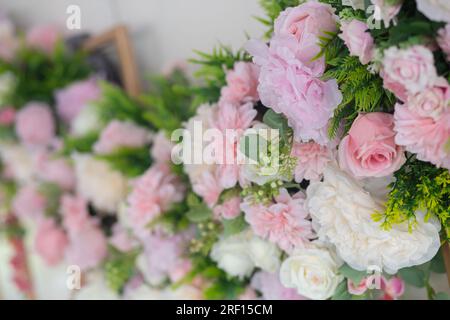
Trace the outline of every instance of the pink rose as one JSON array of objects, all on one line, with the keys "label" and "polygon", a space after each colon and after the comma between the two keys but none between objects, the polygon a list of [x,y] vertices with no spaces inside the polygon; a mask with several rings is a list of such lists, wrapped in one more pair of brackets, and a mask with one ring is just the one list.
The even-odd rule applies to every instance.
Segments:
[{"label": "pink rose", "polygon": [[419,115],[423,117],[430,117],[437,121],[441,117],[443,113],[450,110],[450,87],[446,79],[442,78],[438,78],[436,82],[433,87],[426,88],[426,89],[416,94],[411,96],[408,101],[408,107]]},{"label": "pink rose", "polygon": [[38,25],[29,30],[26,35],[26,41],[29,46],[36,48],[45,52],[49,54],[52,53],[58,40],[62,39],[59,30],[55,26],[51,25]]},{"label": "pink rose", "polygon": [[12,107],[5,107],[0,109],[0,125],[7,126],[11,125],[15,120],[16,112],[14,108]]},{"label": "pink rose", "polygon": [[395,137],[393,117],[391,114],[374,112],[376,113],[360,114],[354,122],[348,134],[341,142],[339,148],[339,163],[342,169],[347,171],[358,178],[369,177],[383,177],[391,174],[400,168],[406,160],[403,148],[395,144]]},{"label": "pink rose", "polygon": [[410,93],[415,94],[421,91],[435,83],[437,77],[437,73],[434,64],[434,60],[432,52],[424,46],[417,45],[406,49],[399,49],[395,47],[392,47],[384,51],[383,66],[383,74],[388,77],[389,81],[396,82]]},{"label": "pink rose", "polygon": [[450,23],[448,23],[445,27],[440,29],[438,33],[437,41],[440,47],[445,54],[447,58],[447,62],[448,60],[450,63]]},{"label": "pink rose", "polygon": [[30,218],[34,220],[39,220],[44,216],[47,204],[47,200],[37,189],[34,185],[27,184],[21,187],[14,197],[12,204],[12,208],[15,215],[21,219],[26,218]]},{"label": "pink rose", "polygon": [[24,144],[31,146],[44,146],[50,144],[55,135],[55,127],[53,117],[49,107],[44,104],[32,102],[28,104],[21,110],[17,113],[16,120],[16,134]]},{"label": "pink rose", "polygon": [[332,150],[329,147],[320,145],[314,142],[302,143],[297,143],[295,141],[291,151],[291,156],[297,158],[297,164],[294,171],[296,183],[300,183],[304,180],[320,180],[324,170],[328,163],[334,158]]},{"label": "pink rose", "polygon": [[293,8],[288,8],[279,15],[275,22],[274,31],[275,37],[293,37],[301,50],[297,58],[305,64],[310,66],[315,63],[311,60],[319,53],[321,49],[319,45],[320,40],[319,36],[327,36],[327,33],[333,33],[337,31],[337,19],[332,6],[314,1],[309,1]]},{"label": "pink rose", "polygon": [[55,95],[56,107],[59,115],[64,121],[68,123],[72,122],[79,113],[90,103],[100,98],[101,94],[101,90],[96,79],[92,78],[86,80],[75,82],[64,88],[56,91]]},{"label": "pink rose", "polygon": [[98,140],[93,147],[94,151],[99,154],[110,154],[122,147],[135,148],[143,147],[149,141],[149,134],[147,130],[136,125],[130,122],[124,122],[116,120],[112,120],[102,131]]},{"label": "pink rose", "polygon": [[395,130],[397,133],[395,140],[398,145],[404,146],[407,151],[416,154],[419,160],[430,162],[439,167],[444,167],[450,169],[450,152],[445,148],[446,144],[450,137],[450,112],[449,108],[436,120],[430,117],[422,117],[406,105],[396,104],[394,116],[395,124]]},{"label": "pink rose", "polygon": [[406,101],[408,97],[408,93],[404,85],[392,79],[382,70],[381,69],[380,75],[383,79],[383,87],[388,90],[392,92],[397,98],[403,101]]},{"label": "pink rose", "polygon": [[239,216],[241,212],[240,208],[241,198],[237,196],[224,201],[221,205],[219,205],[214,208],[214,212],[216,216],[229,220],[229,219],[233,219]]},{"label": "pink rose", "polygon": [[259,100],[259,98],[257,90],[259,73],[259,68],[252,63],[242,62],[241,61],[235,63],[233,70],[227,71],[226,79],[227,85],[221,89],[221,102],[227,103],[240,104],[248,102],[255,102]]},{"label": "pink rose", "polygon": [[54,220],[48,219],[41,222],[38,228],[35,240],[35,249],[38,254],[43,258],[48,265],[56,265],[62,260],[64,256],[65,250],[68,244],[68,240],[63,230],[57,226]]},{"label": "pink rose", "polygon": [[342,33],[338,36],[344,41],[350,52],[350,55],[359,57],[360,62],[364,65],[369,63],[372,59],[374,54],[374,40],[370,33],[368,32],[368,28],[367,24],[354,18],[351,22],[343,21],[341,25],[341,29]]}]

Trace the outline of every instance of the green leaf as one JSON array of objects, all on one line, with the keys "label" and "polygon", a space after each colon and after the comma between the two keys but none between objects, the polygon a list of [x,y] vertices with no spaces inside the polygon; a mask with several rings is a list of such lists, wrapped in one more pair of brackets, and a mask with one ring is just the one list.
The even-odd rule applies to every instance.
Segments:
[{"label": "green leaf", "polygon": [[247,228],[248,225],[243,215],[240,215],[240,216],[234,219],[229,220],[223,219],[222,223],[224,227],[224,236],[228,237],[229,236],[239,233]]},{"label": "green leaf", "polygon": [[287,143],[289,140],[289,135],[291,131],[291,129],[288,124],[287,119],[281,114],[276,113],[276,112],[271,109],[270,109],[264,114],[263,121],[264,123],[273,129],[278,129],[279,131],[280,136],[283,142]]},{"label": "green leaf", "polygon": [[358,284],[362,281],[363,278],[367,276],[367,273],[363,271],[358,271],[353,269],[349,266],[346,264],[344,264],[344,265],[340,267],[339,271],[342,275],[348,279],[350,279],[353,283],[357,285]]},{"label": "green leaf", "polygon": [[348,300],[352,299],[352,295],[348,292],[347,283],[347,281],[345,280],[338,285],[334,294],[331,299],[334,300]]},{"label": "green leaf", "polygon": [[187,218],[192,222],[197,223],[207,221],[212,215],[212,211],[206,205],[206,204],[201,203],[203,204],[196,205],[192,207],[191,206],[189,210],[186,214]]},{"label": "green leaf", "polygon": [[435,257],[431,260],[430,269],[433,272],[441,274],[446,273],[446,269],[443,255],[442,250],[443,249],[439,250]]},{"label": "green leaf", "polygon": [[448,293],[442,292],[440,292],[436,294],[435,293],[434,300],[450,300],[450,295]]},{"label": "green leaf", "polygon": [[399,270],[398,275],[407,283],[411,285],[416,287],[421,288],[425,287],[426,283],[426,276],[424,271],[419,269],[415,267],[408,267],[410,268],[406,268]]}]

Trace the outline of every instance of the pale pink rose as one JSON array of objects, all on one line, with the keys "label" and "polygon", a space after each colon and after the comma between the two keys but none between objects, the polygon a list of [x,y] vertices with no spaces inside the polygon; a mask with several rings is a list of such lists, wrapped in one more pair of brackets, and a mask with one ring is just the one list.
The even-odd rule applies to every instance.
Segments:
[{"label": "pale pink rose", "polygon": [[29,146],[44,146],[50,144],[55,135],[55,126],[52,114],[49,106],[41,103],[31,102],[17,113],[15,124],[16,128],[16,135],[20,138],[21,142]]},{"label": "pale pink rose", "polygon": [[320,3],[316,1],[309,1],[296,7],[288,8],[279,15],[275,22],[274,31],[275,37],[283,37],[294,38],[300,50],[297,58],[305,64],[310,66],[316,63],[313,58],[319,53],[321,49],[319,45],[320,41],[319,36],[329,36],[325,33],[333,33],[337,31],[337,17],[334,13],[335,9],[331,5]]},{"label": "pale pink rose", "polygon": [[398,145],[404,146],[407,151],[416,154],[419,160],[430,162],[439,167],[444,167],[450,170],[450,153],[446,150],[445,146],[450,136],[450,110],[441,115],[440,119],[436,120],[430,117],[423,117],[414,112],[406,105],[397,104],[395,107],[394,119],[396,135],[395,140]]},{"label": "pale pink rose", "polygon": [[143,147],[149,140],[149,134],[147,130],[136,125],[130,122],[124,122],[116,120],[112,120],[102,131],[98,140],[93,147],[94,151],[99,154],[110,154],[122,147],[135,148]]},{"label": "pale pink rose", "polygon": [[373,59],[374,51],[374,39],[368,31],[368,27],[366,23],[356,19],[349,22],[345,21],[341,22],[341,30],[342,32],[339,36],[345,43],[350,52],[350,56],[357,56],[363,65],[367,64]]},{"label": "pale pink rose", "polygon": [[85,229],[89,228],[92,222],[88,210],[88,206],[86,200],[80,197],[64,194],[60,201],[60,211],[63,218],[63,225],[69,234],[75,236],[81,233]]},{"label": "pale pink rose", "polygon": [[445,27],[440,29],[438,33],[437,41],[440,47],[445,54],[448,62],[449,61],[450,63],[450,23],[447,23]]},{"label": "pale pink rose", "polygon": [[427,18],[433,21],[444,22],[450,23],[450,2],[447,0],[416,0],[417,6],[417,10],[424,14]]},{"label": "pale pink rose", "polygon": [[392,277],[391,279],[387,280],[386,278],[382,277],[381,285],[381,289],[383,290],[385,294],[382,299],[385,300],[396,300],[401,297],[404,293],[405,289],[405,284],[403,280],[401,278],[397,277]]},{"label": "pale pink rose", "polygon": [[294,129],[294,134],[297,141],[306,141],[313,140],[321,144],[325,144],[329,142],[327,131],[328,121],[333,115],[334,110],[342,100],[342,95],[335,80],[329,80],[325,82],[317,78],[323,72],[323,68],[312,69],[306,66],[296,58],[295,43],[285,39],[273,38],[268,49],[264,43],[256,41],[249,42],[246,49],[253,55],[255,63],[261,67],[258,90],[262,103],[271,108],[277,113],[282,113],[288,120],[289,125]]},{"label": "pale pink rose", "polygon": [[443,113],[450,111],[450,86],[445,78],[439,78],[436,82],[433,87],[430,87],[420,92],[415,95],[410,96],[407,104],[409,108],[419,115],[423,117],[430,117],[435,120],[439,120]]},{"label": "pale pink rose", "polygon": [[314,237],[311,223],[308,219],[309,215],[305,208],[305,196],[301,191],[291,197],[286,189],[280,189],[279,195],[275,197],[275,203],[266,206],[261,204],[253,204],[250,199],[245,199],[241,206],[242,211],[245,213],[245,219],[250,225],[255,234],[276,244],[282,249],[289,253],[296,247],[301,247]]},{"label": "pale pink rose", "polygon": [[171,173],[169,169],[163,165],[154,165],[135,181],[133,185],[132,190],[128,197],[128,201],[129,207],[128,212],[132,226],[138,229],[142,228],[154,219],[168,210],[173,204],[182,201],[184,194],[184,187],[178,177]]},{"label": "pale pink rose", "polygon": [[39,225],[34,243],[35,249],[36,251],[47,264],[48,265],[55,265],[59,263],[64,257],[65,251],[68,244],[68,240],[66,235],[62,229],[56,225],[55,221],[50,219],[46,219],[48,220],[41,221]]},{"label": "pale pink rose", "polygon": [[55,97],[58,114],[64,121],[68,123],[72,122],[81,111],[90,103],[100,98],[101,94],[101,90],[96,79],[94,77],[89,79],[80,81],[73,83],[62,89],[56,91]]},{"label": "pale pink rose", "polygon": [[383,177],[391,174],[399,169],[404,163],[406,159],[403,148],[395,143],[394,120],[392,115],[386,113],[374,112],[375,113],[361,114],[354,121],[348,134],[341,142],[339,148],[339,163],[342,169],[350,173],[357,178],[370,177]]},{"label": "pale pink rose", "polygon": [[434,64],[434,58],[432,53],[427,47],[416,45],[405,49],[399,49],[395,47],[392,47],[384,51],[383,66],[383,74],[388,77],[389,81],[396,82],[410,93],[415,94],[434,84],[437,77],[437,73]]},{"label": "pale pink rose", "polygon": [[252,288],[260,292],[263,300],[305,300],[305,298],[301,296],[297,293],[296,289],[285,288],[281,283],[278,277],[278,272],[274,273],[270,273],[262,271],[258,271],[253,277],[250,284]]},{"label": "pale pink rose", "polygon": [[257,90],[259,73],[259,68],[254,64],[240,61],[235,63],[233,70],[227,71],[226,79],[227,85],[222,88],[220,101],[224,103],[242,104],[248,102],[255,102],[259,100],[259,98]]},{"label": "pale pink rose", "polygon": [[153,144],[151,148],[151,153],[153,160],[154,160],[159,163],[169,163],[171,160],[171,153],[174,146],[174,144],[167,138],[166,134],[162,131],[155,135],[153,139]]},{"label": "pale pink rose", "polygon": [[223,189],[220,184],[217,175],[213,172],[208,171],[204,171],[193,184],[192,188],[194,192],[198,195],[202,197],[203,201],[211,208],[216,204]]},{"label": "pale pink rose", "polygon": [[38,177],[44,181],[56,184],[63,189],[67,191],[72,190],[75,186],[75,173],[72,167],[66,159],[62,158],[53,158],[45,152],[41,152],[37,155],[36,164],[36,169]]},{"label": "pale pink rose", "polygon": [[218,217],[228,220],[237,218],[240,215],[241,211],[240,209],[241,199],[239,196],[236,196],[231,198],[224,201],[221,205],[217,205],[214,209],[214,214]]},{"label": "pale pink rose", "polygon": [[70,237],[69,245],[66,251],[66,259],[69,264],[77,265],[83,270],[93,268],[100,264],[107,254],[107,241],[101,229],[94,224],[89,224],[78,233],[71,236]]},{"label": "pale pink rose", "polygon": [[25,218],[30,218],[34,220],[40,220],[44,216],[47,204],[47,200],[38,190],[34,185],[29,184],[21,187],[16,194],[13,200],[12,205],[12,209],[15,215],[22,219]]},{"label": "pale pink rose", "polygon": [[26,43],[31,47],[33,47],[43,51],[49,54],[52,53],[58,40],[62,38],[58,28],[53,25],[39,25],[35,26],[29,30],[26,35]]},{"label": "pale pink rose", "polygon": [[8,126],[14,123],[15,119],[16,113],[15,109],[12,107],[5,107],[0,109],[0,125],[4,126]]},{"label": "pale pink rose", "polygon": [[399,3],[395,5],[391,5],[388,1],[384,0],[371,0],[372,4],[375,6],[374,11],[374,16],[376,20],[380,20],[383,21],[386,27],[390,26],[391,21],[394,21],[394,25],[395,23],[395,19],[398,14],[399,13],[402,6],[402,1],[399,1]]},{"label": "pale pink rose", "polygon": [[296,183],[300,183],[304,180],[320,180],[324,170],[327,165],[333,158],[333,152],[329,147],[320,145],[314,142],[302,143],[298,143],[294,142],[291,152],[291,155],[297,159],[297,164],[294,171]]},{"label": "pale pink rose", "polygon": [[403,84],[392,79],[382,70],[381,69],[380,74],[380,75],[383,79],[383,87],[393,93],[396,97],[402,101],[407,101],[408,96],[408,92]]},{"label": "pale pink rose", "polygon": [[118,224],[116,224],[113,228],[112,232],[114,232],[109,240],[112,245],[119,250],[123,252],[131,251],[132,250],[138,246],[138,244],[137,240],[133,238],[131,234],[125,228]]},{"label": "pale pink rose", "polygon": [[355,285],[352,280],[348,279],[347,280],[347,288],[349,293],[353,295],[362,295],[368,290],[367,285],[367,279],[365,278],[363,278],[358,285]]}]

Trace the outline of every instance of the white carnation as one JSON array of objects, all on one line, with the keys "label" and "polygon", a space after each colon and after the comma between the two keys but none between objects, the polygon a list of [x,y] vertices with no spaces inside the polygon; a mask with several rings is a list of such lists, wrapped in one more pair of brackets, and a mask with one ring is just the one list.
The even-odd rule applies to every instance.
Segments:
[{"label": "white carnation", "polygon": [[81,196],[91,202],[96,209],[110,213],[114,213],[118,209],[121,202],[125,199],[127,192],[128,180],[119,172],[111,169],[107,163],[96,159],[93,156],[84,154],[75,154],[73,157],[75,165],[75,170],[77,181],[77,190]]},{"label": "white carnation", "polygon": [[290,257],[283,262],[280,269],[280,280],[284,287],[296,289],[299,294],[308,298],[318,300],[324,300],[330,298],[335,292],[337,287],[343,278],[339,273],[340,262],[333,252],[324,247],[312,242],[308,247],[302,248],[296,248]]},{"label": "white carnation", "polygon": [[80,137],[96,131],[101,129],[101,121],[96,105],[88,105],[82,109],[80,113],[76,116],[71,125],[71,133],[75,136]]},{"label": "white carnation", "polygon": [[334,166],[329,166],[325,171],[323,182],[312,183],[307,190],[307,205],[313,221],[313,225],[320,239],[335,245],[339,256],[349,265],[356,270],[365,271],[370,266],[377,266],[389,273],[393,273],[402,268],[422,264],[430,260],[437,252],[440,245],[439,236],[440,224],[431,219],[428,223],[424,222],[423,215],[418,211],[417,216],[418,226],[413,232],[409,232],[406,225],[394,225],[390,231],[383,231],[378,223],[374,222],[371,216],[377,211],[383,213],[385,200],[377,198],[366,190],[361,183],[355,180]]},{"label": "white carnation", "polygon": [[450,22],[450,0],[416,0],[418,10],[422,12],[425,16],[434,21],[446,22]]}]

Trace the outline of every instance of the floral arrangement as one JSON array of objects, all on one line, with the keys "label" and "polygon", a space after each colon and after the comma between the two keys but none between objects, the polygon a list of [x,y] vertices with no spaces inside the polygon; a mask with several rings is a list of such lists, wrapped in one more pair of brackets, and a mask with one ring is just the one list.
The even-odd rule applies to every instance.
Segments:
[{"label": "floral arrangement", "polygon": [[[0,116],[1,144],[2,177],[1,192],[3,211],[14,215],[6,230],[31,237],[33,251],[49,266],[62,264],[79,266],[88,284],[98,274],[106,281],[113,298],[138,299],[400,299],[407,285],[424,288],[429,299],[448,299],[448,294],[434,289],[429,282],[432,273],[446,273],[440,246],[449,245],[450,185],[450,10],[443,0],[347,0],[261,0],[268,17],[259,19],[269,28],[263,40],[250,39],[243,50],[236,52],[221,46],[209,54],[199,52],[193,63],[200,65],[193,84],[179,67],[151,81],[150,91],[134,100],[119,88],[85,74],[66,78],[63,85],[40,90],[38,96],[20,94],[21,103],[14,94],[29,89],[1,90],[12,87],[24,74],[0,69],[10,85],[0,85]],[[22,276],[21,286],[29,290],[29,280]],[[39,49],[39,57],[54,51]],[[2,54],[5,66],[13,64]]]}]

